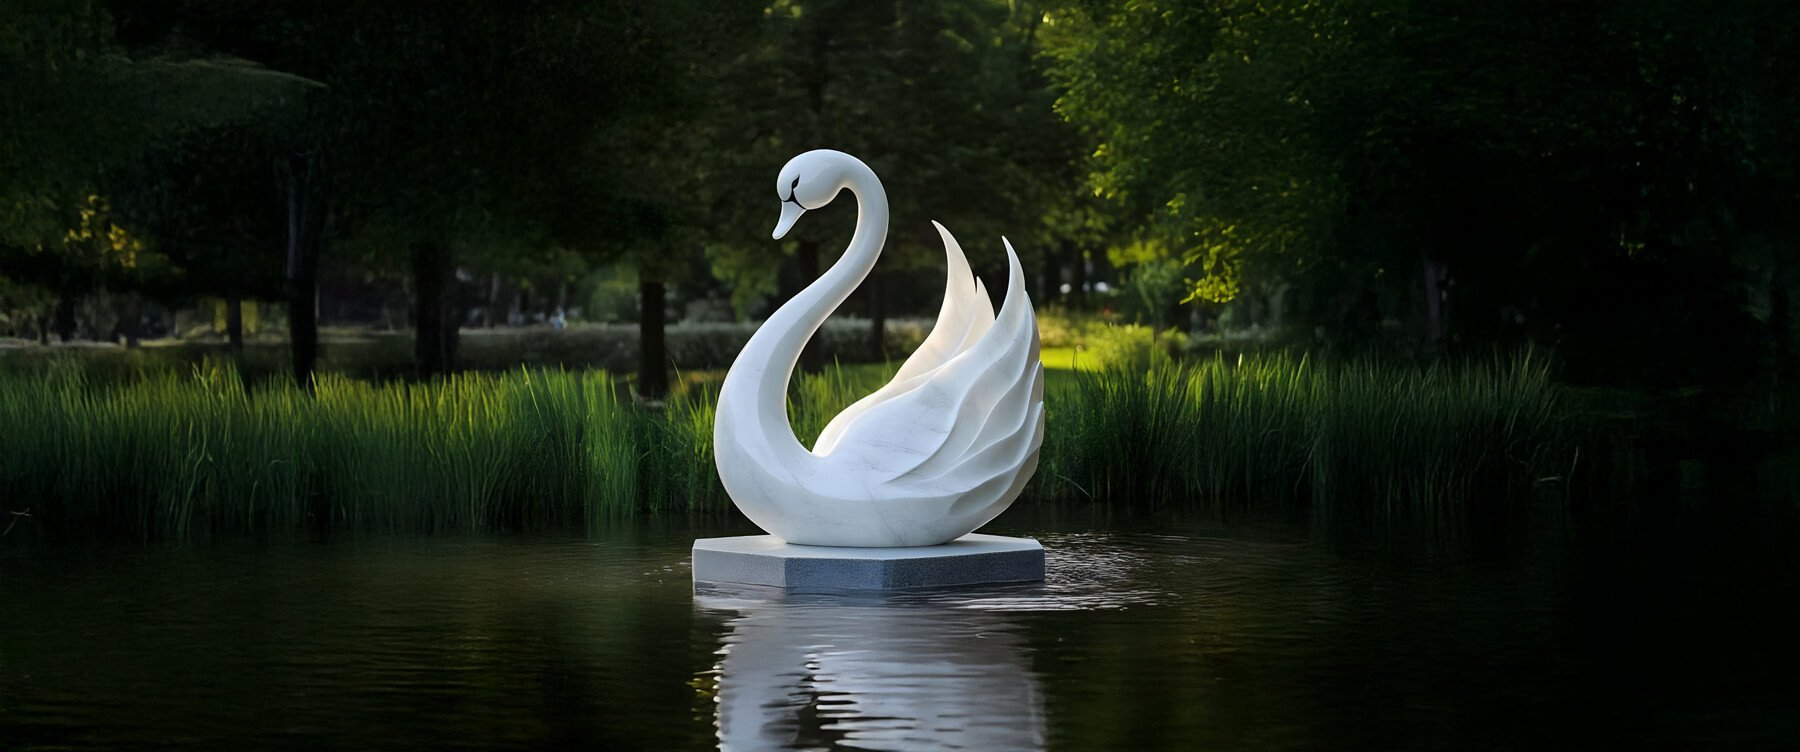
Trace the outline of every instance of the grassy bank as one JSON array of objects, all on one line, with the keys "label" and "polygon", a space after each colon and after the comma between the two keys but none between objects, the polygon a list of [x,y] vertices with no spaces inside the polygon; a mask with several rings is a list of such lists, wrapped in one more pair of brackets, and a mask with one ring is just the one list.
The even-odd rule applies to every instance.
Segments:
[{"label": "grassy bank", "polygon": [[[32,524],[51,532],[96,530],[147,538],[325,527],[360,530],[536,529],[589,525],[640,514],[723,514],[730,508],[711,467],[712,378],[690,378],[661,410],[634,406],[607,373],[515,370],[501,374],[468,374],[437,383],[376,385],[334,376],[322,377],[313,397],[289,386],[246,388],[233,369],[212,362],[186,373],[164,373],[120,382],[88,378],[75,366],[0,376],[0,499],[10,510],[32,509]],[[1422,369],[1373,365],[1325,366],[1283,357],[1090,373],[1052,372],[1043,465],[1020,504],[1079,498],[1140,508],[1187,505],[1220,511],[1290,509],[1371,520],[1451,524],[1480,509],[1513,506],[1538,479],[1566,471],[1556,392],[1542,364],[1527,360]],[[808,443],[831,415],[884,380],[891,367],[862,365],[796,380],[791,407],[797,430]]]}]

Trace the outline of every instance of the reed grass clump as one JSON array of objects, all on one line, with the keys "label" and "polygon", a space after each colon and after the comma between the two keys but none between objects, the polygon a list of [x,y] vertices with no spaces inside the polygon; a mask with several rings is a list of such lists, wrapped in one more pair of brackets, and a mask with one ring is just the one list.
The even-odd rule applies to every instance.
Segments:
[{"label": "reed grass clump", "polygon": [[[211,362],[186,375],[167,373],[123,383],[93,384],[76,372],[57,379],[0,375],[0,421],[17,429],[0,434],[0,495],[51,527],[126,532],[148,538],[189,536],[196,533],[319,528],[378,530],[526,529],[579,524],[634,513],[640,509],[645,439],[672,422],[622,401],[612,378],[603,372],[519,371],[498,375],[471,374],[433,383],[376,385],[335,376],[320,377],[312,395],[288,385],[248,390],[233,369]],[[704,497],[688,506],[706,510]]]},{"label": "reed grass clump", "polygon": [[[13,510],[29,508],[43,528],[159,538],[316,528],[407,532],[592,527],[639,515],[723,514],[730,508],[713,466],[711,439],[716,379],[687,384],[662,406],[633,403],[613,376],[601,371],[519,370],[415,384],[373,384],[337,376],[320,377],[311,394],[287,384],[248,386],[231,366],[209,360],[187,372],[138,373],[125,380],[94,378],[69,363],[30,373],[0,372],[0,499]],[[1186,507],[1218,511],[1306,509],[1324,518],[1456,525],[1485,510],[1507,510],[1537,478],[1566,463],[1556,389],[1543,362],[1532,358],[1421,368],[1375,364],[1320,365],[1299,357],[1273,356],[1082,373],[1052,372],[1041,469],[1020,503],[1080,499],[1137,507]],[[807,444],[842,407],[877,387],[892,370],[858,365],[795,378],[789,408],[797,433]]]},{"label": "reed grass clump", "polygon": [[1063,485],[1038,492],[1060,496],[1076,495],[1142,507],[1187,506],[1226,512],[1303,507],[1322,519],[1453,527],[1492,510],[1513,508],[1539,480],[1566,466],[1570,453],[1556,387],[1544,360],[1528,354],[1492,362],[1400,368],[1371,362],[1328,365],[1284,354],[1228,361],[1221,356],[1194,364],[1159,363],[1142,370],[1111,369],[1080,378],[1072,397],[1052,406],[1040,485]]}]

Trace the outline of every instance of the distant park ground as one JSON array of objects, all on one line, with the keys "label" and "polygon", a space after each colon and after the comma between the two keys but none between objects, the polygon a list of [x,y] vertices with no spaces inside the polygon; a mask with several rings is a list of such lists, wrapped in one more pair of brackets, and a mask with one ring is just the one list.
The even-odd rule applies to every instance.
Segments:
[{"label": "distant park ground", "polygon": [[[183,336],[145,339],[126,346],[118,342],[75,341],[45,345],[19,338],[0,338],[0,369],[31,370],[62,359],[80,358],[90,370],[126,372],[191,367],[210,358],[232,360],[236,368],[253,379],[289,374],[289,343],[279,330],[245,337],[241,352],[235,352],[223,333],[196,327]],[[641,358],[640,327],[634,323],[570,323],[559,326],[544,324],[463,328],[459,338],[458,363],[461,370],[491,372],[526,367],[601,369],[620,374],[636,374]],[[1147,326],[1110,322],[1092,315],[1071,315],[1056,308],[1039,312],[1043,362],[1051,369],[1095,370],[1122,363],[1148,364],[1153,354],[1177,359],[1278,347],[1283,339],[1257,330],[1193,336],[1171,329],[1158,332]],[[321,329],[319,371],[359,378],[386,380],[416,376],[413,331],[330,325]],[[850,364],[879,362],[903,357],[922,342],[934,321],[924,318],[890,319],[884,323],[883,347],[879,353],[870,345],[870,321],[852,315],[830,318],[815,339],[825,362]],[[759,322],[683,322],[669,325],[664,332],[669,367],[677,372],[726,369]]]}]

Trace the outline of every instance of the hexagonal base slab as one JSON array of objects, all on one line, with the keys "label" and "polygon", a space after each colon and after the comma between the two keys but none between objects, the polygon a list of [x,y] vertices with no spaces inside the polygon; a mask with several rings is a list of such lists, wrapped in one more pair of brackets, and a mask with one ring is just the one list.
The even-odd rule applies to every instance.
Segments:
[{"label": "hexagonal base slab", "polygon": [[933,546],[888,548],[827,547],[788,544],[770,535],[696,539],[692,551],[694,583],[714,582],[821,591],[914,589],[998,583],[1042,581],[1045,571],[1044,548],[1035,540],[972,533],[949,543]]}]

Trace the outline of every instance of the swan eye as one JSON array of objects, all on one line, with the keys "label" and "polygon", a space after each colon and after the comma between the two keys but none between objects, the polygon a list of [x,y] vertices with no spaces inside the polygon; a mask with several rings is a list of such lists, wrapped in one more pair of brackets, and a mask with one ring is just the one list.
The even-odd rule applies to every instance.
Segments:
[{"label": "swan eye", "polygon": [[799,203],[797,195],[797,188],[800,180],[797,176],[790,185],[788,196],[782,199],[783,203],[792,203],[804,210],[807,208]]}]

